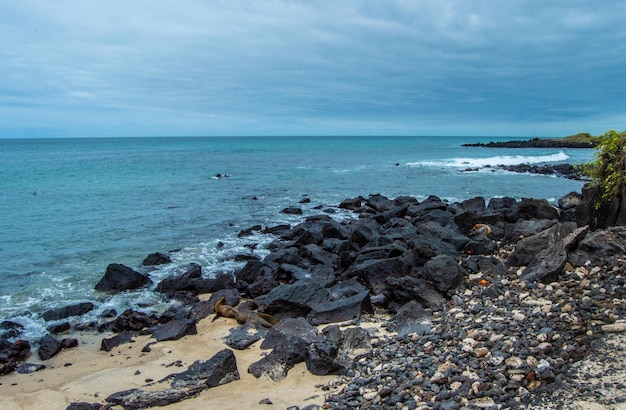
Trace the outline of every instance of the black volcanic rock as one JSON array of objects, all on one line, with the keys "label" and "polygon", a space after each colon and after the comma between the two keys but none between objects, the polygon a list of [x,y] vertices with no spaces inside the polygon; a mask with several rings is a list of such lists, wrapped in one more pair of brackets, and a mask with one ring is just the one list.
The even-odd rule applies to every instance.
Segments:
[{"label": "black volcanic rock", "polygon": [[122,391],[110,395],[106,398],[107,402],[121,406],[126,409],[136,409],[163,406],[181,401],[195,396],[204,390],[234,381],[240,378],[235,357],[232,350],[225,349],[215,354],[210,360],[199,360],[195,362],[184,372],[170,375],[157,383],[161,384],[171,380],[170,387],[163,390],[148,390],[134,389]]},{"label": "black volcanic rock", "polygon": [[136,289],[152,283],[149,277],[126,266],[121,264],[110,264],[107,268],[105,274],[101,280],[96,284],[95,289],[99,291],[116,293],[122,291]]},{"label": "black volcanic rock", "polygon": [[478,143],[472,143],[462,144],[462,146],[473,147],[498,148],[594,148],[595,144],[591,142],[572,141],[567,139],[547,139],[533,138],[528,140],[517,140],[500,142]]},{"label": "black volcanic rock", "polygon": [[153,266],[167,264],[171,263],[171,259],[169,255],[160,252],[156,252],[147,256],[143,261],[142,264],[145,266]]},{"label": "black volcanic rock", "polygon": [[51,309],[46,311],[42,314],[42,318],[46,321],[58,320],[73,316],[77,316],[82,315],[89,312],[95,308],[94,304],[90,302],[84,302],[55,309]]}]

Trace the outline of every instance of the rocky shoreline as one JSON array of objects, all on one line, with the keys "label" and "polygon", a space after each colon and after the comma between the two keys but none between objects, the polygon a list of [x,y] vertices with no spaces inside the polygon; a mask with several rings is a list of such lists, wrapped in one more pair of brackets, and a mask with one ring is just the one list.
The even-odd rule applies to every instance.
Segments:
[{"label": "rocky shoreline", "polygon": [[[205,279],[200,266],[192,263],[156,285],[155,290],[182,303],[160,315],[128,310],[93,323],[72,326],[70,321],[93,308],[87,304],[64,307],[42,314],[58,322],[68,318],[54,332],[96,330],[103,333],[100,349],[107,352],[147,335],[153,338],[142,349],[148,355],[163,342],[196,337],[198,325],[216,317],[216,304],[233,327],[224,340],[224,349],[158,381],[149,380],[142,387],[109,393],[102,403],[73,403],[67,408],[143,408],[174,403],[203,394],[203,390],[238,381],[241,371],[280,383],[299,362],[313,374],[338,376],[322,388],[326,408],[441,408],[522,408],[557,400],[551,392],[578,390],[577,396],[589,395],[595,402],[610,405],[626,401],[626,394],[596,397],[595,391],[576,385],[570,373],[577,362],[595,352],[594,346],[607,334],[626,332],[626,228],[620,227],[589,231],[585,199],[573,193],[560,200],[558,206],[536,199],[492,198],[488,203],[480,197],[453,204],[432,196],[421,202],[412,197],[387,198],[378,194],[345,200],[337,207],[353,211],[356,218],[341,223],[322,213],[294,226],[254,227],[239,232],[242,237],[258,231],[276,237],[264,259],[252,252],[236,257],[246,265],[233,273]],[[24,341],[8,342],[20,336],[20,327],[4,321],[0,349],[0,373],[46,371],[44,367],[29,362],[30,346]],[[170,262],[168,254],[154,254],[145,259],[146,272],[138,272],[122,265],[112,264],[96,287],[99,291],[112,293],[150,285],[149,266]],[[232,350],[245,350],[258,343],[267,352],[244,370],[238,366]],[[74,339],[48,335],[45,341],[53,357],[62,350],[75,347]],[[614,389],[625,387],[615,381]]]},{"label": "rocky shoreline", "polygon": [[[584,173],[582,165],[560,164],[545,164],[541,165],[535,164],[528,164],[506,165],[499,164],[494,166],[490,165],[483,166],[482,169],[501,170],[509,172],[545,175],[576,180],[590,180]],[[464,172],[477,172],[482,168],[467,168],[461,171]]]},{"label": "rocky shoreline", "polygon": [[472,147],[497,148],[595,148],[596,143],[588,141],[574,140],[566,138],[543,139],[537,138],[533,138],[528,140],[491,142],[487,143],[469,143],[463,144],[463,146]]}]

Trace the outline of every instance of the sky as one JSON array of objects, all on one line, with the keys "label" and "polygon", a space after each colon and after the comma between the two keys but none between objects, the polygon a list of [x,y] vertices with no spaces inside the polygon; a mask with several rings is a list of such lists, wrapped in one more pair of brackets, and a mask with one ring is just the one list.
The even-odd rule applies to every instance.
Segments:
[{"label": "sky", "polygon": [[626,130],[626,2],[615,0],[377,0],[337,0],[329,1],[269,0],[257,1],[217,0],[1,0],[0,5],[0,138],[57,137],[308,135],[545,136],[558,137],[586,131],[596,136],[610,129]]}]

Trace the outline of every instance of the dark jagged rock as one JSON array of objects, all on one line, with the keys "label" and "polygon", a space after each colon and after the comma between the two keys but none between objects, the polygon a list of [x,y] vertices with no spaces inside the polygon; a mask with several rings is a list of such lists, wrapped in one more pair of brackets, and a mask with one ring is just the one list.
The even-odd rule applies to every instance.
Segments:
[{"label": "dark jagged rock", "polygon": [[107,268],[105,274],[101,280],[96,284],[95,289],[99,291],[115,293],[127,290],[136,289],[152,283],[149,277],[130,268],[121,264],[110,264]]},{"label": "dark jagged rock", "polygon": [[18,367],[19,363],[25,359],[30,354],[31,346],[29,342],[25,340],[18,340],[12,343],[7,342],[9,345],[0,348],[0,375],[11,373]]},{"label": "dark jagged rock", "polygon": [[248,322],[246,324],[230,329],[230,333],[225,339],[225,343],[231,348],[239,350],[244,350],[253,344],[266,336],[267,332],[265,328],[256,326],[252,323]]},{"label": "dark jagged rock", "polygon": [[41,360],[48,360],[56,355],[62,350],[63,346],[61,342],[48,334],[40,339],[38,343],[39,347],[38,354]]},{"label": "dark jagged rock", "polygon": [[19,336],[22,332],[24,330],[24,326],[16,322],[5,320],[0,323],[0,330],[2,334],[0,340]]},{"label": "dark jagged rock", "polygon": [[95,308],[94,304],[90,302],[83,302],[55,309],[51,309],[46,311],[42,314],[42,318],[46,321],[50,321],[64,319],[73,316],[79,316],[85,314],[89,312]]},{"label": "dark jagged rock", "polygon": [[498,165],[497,168],[510,172],[549,175],[576,180],[581,180],[586,178],[582,171],[582,167],[569,164],[546,164],[542,165],[532,164],[519,164],[515,165]]},{"label": "dark jagged rock", "polygon": [[359,318],[362,312],[373,312],[370,301],[368,289],[362,292],[351,296],[345,297],[319,304],[314,304],[312,310],[308,313],[307,318],[309,322],[315,325],[340,322]]},{"label": "dark jagged rock", "polygon": [[279,235],[279,236],[287,232],[292,228],[289,224],[281,224],[276,226],[268,227],[264,228],[261,232],[264,234],[268,234]]},{"label": "dark jagged rock", "polygon": [[579,243],[576,249],[569,254],[569,261],[575,266],[584,266],[589,260],[593,266],[603,266],[609,263],[615,263],[618,258],[623,258],[626,253],[626,228],[622,227],[614,227],[604,230],[599,230],[588,233],[586,237]]},{"label": "dark jagged rock", "polygon": [[515,220],[520,219],[553,219],[558,220],[560,216],[559,210],[544,199],[522,198],[522,201],[518,203],[517,210],[512,216]]},{"label": "dark jagged rock", "polygon": [[529,237],[547,229],[556,224],[558,222],[553,219],[534,219],[530,220],[519,220],[515,223],[509,223],[505,224],[504,235],[509,242],[514,243],[523,238]]},{"label": "dark jagged rock", "polygon": [[353,368],[356,361],[361,358],[371,355],[372,351],[371,337],[367,331],[360,327],[350,327],[341,331],[341,338],[339,344],[339,349],[334,366],[339,369],[338,371],[341,375]]},{"label": "dark jagged rock", "polygon": [[426,311],[421,304],[415,301],[410,301],[402,306],[390,321],[386,325],[388,330],[397,332],[397,337],[401,338],[413,333],[414,333],[420,336],[430,333],[433,324],[432,319],[432,314]]},{"label": "dark jagged rock", "polygon": [[509,266],[526,266],[533,262],[543,250],[547,249],[551,244],[559,241],[571,233],[577,228],[576,223],[572,222],[567,222],[563,224],[557,224],[536,234],[523,239],[518,242],[515,249],[508,259]]},{"label": "dark jagged rock", "polygon": [[240,379],[235,357],[232,351],[228,349],[224,349],[208,360],[196,361],[184,372],[168,376],[157,383],[161,384],[171,380],[170,387],[164,390],[152,391],[133,389],[115,393],[107,397],[106,401],[113,404],[122,406],[126,409],[134,409],[163,406],[181,401],[195,396],[204,390]]},{"label": "dark jagged rock", "polygon": [[174,274],[169,277],[162,280],[157,286],[155,290],[170,296],[178,292],[189,292],[196,295],[215,292],[222,289],[234,288],[235,284],[231,276],[227,274],[221,274],[213,278],[202,278],[201,273],[200,266],[192,263],[187,271],[182,274]]},{"label": "dark jagged rock", "polygon": [[601,229],[617,226],[622,226],[626,225],[626,192],[621,192],[617,193],[609,200],[602,200],[601,195],[597,187],[587,183],[582,190],[582,197],[580,202],[576,207],[575,212],[576,220],[580,226],[588,224],[592,230]]},{"label": "dark jagged rock", "polygon": [[386,306],[392,311],[396,311],[403,305],[411,301],[416,301],[431,309],[436,310],[441,309],[445,303],[445,298],[435,289],[428,284],[423,280],[419,279],[413,275],[409,275],[399,278],[390,278],[386,279],[386,284],[384,294],[386,302]]},{"label": "dark jagged rock", "polygon": [[476,197],[461,202],[459,205],[461,209],[467,212],[471,212],[475,214],[480,215],[486,212],[487,208],[486,207],[486,203],[484,197]]},{"label": "dark jagged rock", "polygon": [[298,207],[288,207],[284,209],[283,208],[282,213],[294,215],[302,215],[303,213],[302,209]]},{"label": "dark jagged rock", "polygon": [[249,261],[243,268],[235,273],[237,287],[242,291],[246,292],[248,296],[252,298],[269,293],[275,287],[279,285],[277,280],[278,276],[279,264],[267,261]]},{"label": "dark jagged rock", "polygon": [[118,333],[125,331],[140,331],[145,328],[153,326],[159,323],[159,318],[155,315],[142,312],[138,312],[131,309],[128,309],[124,312],[113,321],[104,324],[99,327],[100,332],[109,330]]},{"label": "dark jagged rock", "polygon": [[424,276],[433,282],[436,288],[441,292],[445,294],[449,291],[455,289],[463,283],[465,271],[457,262],[455,259],[447,255],[438,255],[427,262],[424,266]]},{"label": "dark jagged rock", "polygon": [[338,208],[345,209],[353,211],[357,211],[361,208],[363,203],[365,199],[361,196],[358,197],[344,200],[338,205]]},{"label": "dark jagged rock", "polygon": [[409,271],[411,267],[407,265],[407,261],[402,257],[393,258],[369,260],[359,264],[355,264],[346,274],[347,278],[354,276],[358,277],[360,281],[370,288],[373,294],[381,294],[384,290],[385,284],[385,280],[390,277],[398,277],[405,276]]},{"label": "dark jagged rock", "polygon": [[61,341],[62,346],[62,350],[63,349],[73,348],[78,346],[78,340],[74,338],[66,338]]},{"label": "dark jagged rock", "polygon": [[169,255],[160,252],[156,252],[147,256],[142,262],[143,266],[154,266],[167,264],[171,263],[171,259]]},{"label": "dark jagged rock", "polygon": [[109,352],[114,348],[122,344],[131,343],[136,342],[132,339],[139,334],[138,332],[128,331],[124,331],[109,338],[102,338],[100,350],[104,351]]},{"label": "dark jagged rock", "polygon": [[587,232],[588,227],[576,228],[575,222],[567,222],[564,224],[560,224],[548,229],[545,236],[547,242],[528,264],[520,279],[527,281],[541,281],[549,283],[556,280],[561,273],[568,259],[568,251],[576,247],[578,243]]},{"label": "dark jagged rock", "polygon": [[262,226],[260,225],[255,225],[253,226],[242,230],[238,233],[238,237],[242,238],[243,237],[247,237],[253,235],[254,233],[262,230]]},{"label": "dark jagged rock", "polygon": [[43,364],[39,364],[39,363],[35,364],[31,363],[22,363],[17,369],[17,373],[23,374],[27,374],[36,372],[44,369],[47,367]]},{"label": "dark jagged rock", "polygon": [[247,371],[255,377],[258,378],[264,375],[277,382],[283,379],[287,376],[289,370],[296,364],[304,361],[307,344],[301,339],[294,337],[288,343],[277,346],[268,354],[260,360],[250,365]]},{"label": "dark jagged rock", "polygon": [[533,138],[528,140],[518,140],[483,143],[472,143],[462,144],[462,146],[473,147],[498,148],[594,148],[596,144],[595,142],[580,141],[572,140],[565,138],[543,139],[537,138]]},{"label": "dark jagged rock", "polygon": [[269,354],[259,361],[250,365],[248,372],[252,374],[257,378],[263,375],[269,376],[272,380],[277,381],[281,380],[286,376],[288,371],[297,363],[304,361],[306,347],[315,341],[319,338],[316,328],[312,326],[303,318],[292,319],[292,318],[283,319],[269,330],[261,346],[262,349],[274,349]]},{"label": "dark jagged rock", "polygon": [[308,345],[305,352],[305,362],[308,370],[315,375],[342,374],[346,374],[353,368],[355,361],[362,357],[371,355],[372,347],[369,334],[364,329],[357,327],[351,327],[341,331],[338,325],[331,325],[323,330],[323,336],[318,338]]},{"label": "dark jagged rock", "polygon": [[282,344],[286,344],[286,342],[294,338],[301,339],[306,343],[311,343],[317,339],[318,335],[317,329],[310,324],[307,320],[301,317],[299,318],[288,318],[280,320],[277,324],[270,329],[261,346],[262,349],[272,349]]},{"label": "dark jagged rock", "polygon": [[273,315],[284,313],[298,317],[305,317],[312,309],[314,305],[319,305],[325,303],[331,299],[328,290],[314,282],[297,282],[292,284],[278,286],[268,293],[264,301],[264,306],[262,311],[268,314]]},{"label": "dark jagged rock", "polygon": [[246,262],[252,260],[261,260],[260,256],[257,255],[252,253],[242,253],[234,256],[233,259],[236,262]]},{"label": "dark jagged rock", "polygon": [[197,334],[196,320],[184,317],[177,317],[164,324],[161,324],[151,329],[152,337],[156,339],[158,342],[168,340],[177,340],[187,335],[193,335]]},{"label": "dark jagged rock", "polygon": [[335,363],[339,348],[337,344],[327,339],[322,339],[307,346],[305,353],[305,361],[307,369],[314,375],[325,375],[338,373],[339,368]]},{"label": "dark jagged rock", "polygon": [[65,332],[69,330],[70,330],[71,326],[69,322],[65,322],[49,327],[48,326],[48,331],[53,334],[56,334]]},{"label": "dark jagged rock", "polygon": [[76,402],[75,402],[73,402],[65,409],[68,410],[101,410],[106,407],[99,403]]}]

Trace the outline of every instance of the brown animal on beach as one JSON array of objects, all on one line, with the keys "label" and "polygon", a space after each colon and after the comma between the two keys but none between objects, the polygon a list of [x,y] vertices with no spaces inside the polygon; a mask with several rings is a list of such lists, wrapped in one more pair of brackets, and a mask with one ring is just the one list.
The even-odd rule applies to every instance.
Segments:
[{"label": "brown animal on beach", "polygon": [[225,298],[221,297],[215,304],[215,316],[213,321],[220,317],[235,318],[239,324],[244,324],[249,321],[255,323],[257,323],[265,327],[270,328],[278,323],[278,319],[270,315],[263,313],[253,312],[245,311],[247,312],[240,311],[233,307],[225,305]]},{"label": "brown animal on beach", "polygon": [[492,233],[492,229],[488,225],[484,224],[475,224],[470,232],[470,236],[474,236],[482,234],[486,236],[488,236]]}]

